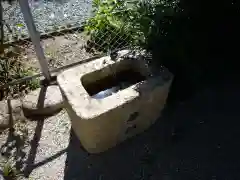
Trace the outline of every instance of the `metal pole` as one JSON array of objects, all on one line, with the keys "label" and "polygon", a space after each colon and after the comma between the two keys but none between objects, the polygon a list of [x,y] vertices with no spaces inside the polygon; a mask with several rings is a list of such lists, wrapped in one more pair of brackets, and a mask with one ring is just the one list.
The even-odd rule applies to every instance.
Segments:
[{"label": "metal pole", "polygon": [[4,38],[4,32],[3,17],[3,9],[1,0],[0,1],[0,32],[1,30],[0,34],[1,40],[1,44],[0,45],[3,47],[0,47],[0,52],[1,54],[3,50]]},{"label": "metal pole", "polygon": [[30,7],[29,8],[28,0],[19,0],[20,7],[23,14],[24,19],[26,24],[32,41],[34,46],[39,63],[41,67],[41,70],[45,78],[50,81],[51,76],[49,71],[48,64],[45,57],[43,49],[40,43],[40,34],[36,29]]}]

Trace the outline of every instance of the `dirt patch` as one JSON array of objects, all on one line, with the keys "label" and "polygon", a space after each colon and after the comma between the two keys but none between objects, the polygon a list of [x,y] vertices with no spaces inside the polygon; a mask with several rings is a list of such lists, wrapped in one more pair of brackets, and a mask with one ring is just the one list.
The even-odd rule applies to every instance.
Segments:
[{"label": "dirt patch", "polygon": [[[42,46],[44,49],[45,54],[47,61],[48,59],[49,68],[52,69],[64,66],[65,65],[83,60],[93,56],[92,54],[88,53],[84,47],[87,39],[87,37],[82,33],[75,32],[75,33],[49,38],[42,40]],[[22,54],[21,55],[26,65],[35,68],[36,72],[40,72],[39,65],[37,58],[35,54],[33,45],[27,45],[26,44],[24,53]]]},{"label": "dirt patch", "polygon": [[[84,33],[74,31],[74,32],[49,38],[43,39],[41,42],[48,64],[50,70],[54,69],[77,62],[79,62],[91,57],[95,54],[87,52],[85,48],[85,44],[88,38]],[[8,45],[4,46],[5,56],[4,61],[0,61],[0,78],[4,72],[2,66],[11,67],[11,70],[4,70],[7,72],[12,72],[6,74],[10,77],[4,79],[0,81],[0,86],[10,82],[14,80],[33,75],[41,72],[39,63],[32,43],[26,42],[21,42],[21,44]],[[18,85],[12,86],[6,89],[0,89],[0,100],[4,99],[10,95],[14,97],[19,95],[23,96],[31,90],[33,90],[39,87],[39,83],[38,80],[34,80]],[[7,66],[1,62],[7,62],[12,66]]]}]

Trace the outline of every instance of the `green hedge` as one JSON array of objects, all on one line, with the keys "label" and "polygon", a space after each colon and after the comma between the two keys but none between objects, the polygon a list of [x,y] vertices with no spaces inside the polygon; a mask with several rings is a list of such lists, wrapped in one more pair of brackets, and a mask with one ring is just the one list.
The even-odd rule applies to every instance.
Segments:
[{"label": "green hedge", "polygon": [[[216,0],[211,1],[201,0],[181,0],[177,1],[171,0],[152,0],[148,1],[144,0],[134,1],[95,0],[95,16],[87,23],[86,30],[89,34],[92,41],[98,42],[100,50],[106,51],[118,48],[114,37],[118,31],[122,37],[126,37],[126,41],[118,41],[124,45],[139,46],[148,50],[152,55],[150,62],[153,66],[165,65],[169,70],[175,74],[174,89],[180,93],[185,92],[191,94],[185,89],[197,89],[205,83],[219,78],[238,70],[235,56],[238,55],[238,39],[240,30],[237,19],[240,14],[239,7],[239,3],[226,0],[220,2]],[[99,34],[107,34],[100,38]]]},{"label": "green hedge", "polygon": [[173,16],[175,3],[167,3],[166,1],[154,0],[147,1],[145,0],[133,0],[129,1],[123,0],[94,0],[93,6],[94,12],[94,17],[90,19],[87,23],[85,27],[85,31],[90,35],[90,44],[97,49],[102,51],[106,51],[115,49],[127,46],[139,46],[146,47],[146,41],[151,32],[153,25],[154,21],[154,17],[156,13],[156,8],[162,8],[162,15],[166,16],[164,15]]}]

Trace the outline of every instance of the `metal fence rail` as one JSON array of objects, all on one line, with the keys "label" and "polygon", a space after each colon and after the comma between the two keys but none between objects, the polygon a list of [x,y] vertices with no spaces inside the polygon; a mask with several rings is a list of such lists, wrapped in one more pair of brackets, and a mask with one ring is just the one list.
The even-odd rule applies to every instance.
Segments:
[{"label": "metal fence rail", "polygon": [[[128,40],[128,36],[123,36],[120,29],[112,29],[107,23],[105,27],[109,30],[106,32],[100,31],[95,34],[96,39],[90,39],[88,35],[84,32],[84,24],[94,15],[92,12],[92,0],[70,0],[66,1],[62,0],[50,1],[19,0],[19,2],[13,2],[12,6],[2,1],[3,9],[3,18],[2,20],[4,32],[4,46],[7,53],[5,53],[6,57],[0,56],[5,61],[0,61],[0,67],[2,62],[9,62],[9,64],[17,61],[23,69],[25,68],[30,69],[33,73],[29,75],[24,73],[11,81],[1,82],[0,85],[0,90],[36,78],[44,76],[47,80],[51,80],[50,76],[54,73],[59,71],[88,61],[104,55],[117,49],[125,47],[126,44],[121,43]],[[109,51],[106,51],[106,46],[107,44]],[[1,77],[1,66],[0,68],[0,79]]]},{"label": "metal fence rail", "polygon": [[[97,55],[97,56],[92,57],[84,60],[82,61],[77,62],[60,67],[52,70],[50,70],[49,74],[50,72],[51,77],[55,77],[57,74],[63,70],[69,69],[69,68],[86,63],[87,63],[94,60],[102,57],[101,55]],[[42,73],[38,73],[36,74],[31,76],[27,76],[19,79],[17,79],[11,82],[7,83],[2,86],[0,86],[0,90],[8,87],[11,86],[27,81],[29,81],[33,79],[39,78],[43,78],[44,76],[44,74]]]}]

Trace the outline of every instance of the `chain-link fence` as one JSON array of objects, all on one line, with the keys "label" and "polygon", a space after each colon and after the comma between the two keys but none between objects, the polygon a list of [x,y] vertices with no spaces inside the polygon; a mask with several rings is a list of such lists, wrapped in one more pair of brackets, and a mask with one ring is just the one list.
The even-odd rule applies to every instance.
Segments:
[{"label": "chain-link fence", "polygon": [[[72,60],[69,59],[77,60],[78,57],[82,57],[79,60],[89,57],[89,54],[81,53],[81,48],[80,43],[83,44],[84,40],[80,33],[82,30],[82,23],[90,16],[91,3],[86,1],[80,1],[72,0],[67,2],[59,2],[37,1],[29,1],[29,3],[37,29],[41,35],[42,45],[45,51],[45,54],[48,60],[50,68],[60,67]],[[4,25],[5,35],[5,42],[10,42],[10,45],[21,49],[19,50],[17,52],[21,57],[28,65],[38,70],[38,62],[35,56],[34,49],[29,36],[26,24],[24,22],[23,16],[20,9],[18,2],[14,2],[11,6],[7,3],[3,3],[4,13],[3,11],[5,26]],[[71,55],[70,51],[74,52]]]},{"label": "chain-link fence", "polygon": [[[62,66],[72,62],[81,60],[92,56],[93,54],[106,52],[107,50],[111,51],[127,46],[130,39],[126,33],[126,29],[128,28],[127,24],[120,24],[121,27],[117,27],[112,24],[116,22],[108,22],[107,19],[112,18],[109,14],[114,13],[113,9],[108,15],[107,12],[101,20],[98,16],[90,20],[90,23],[86,24],[93,15],[93,4],[92,0],[43,1],[39,1],[29,1],[35,23],[36,26],[41,35],[42,45],[49,63],[50,69]],[[14,2],[13,4],[3,3],[4,13],[3,11],[4,18],[5,42],[10,42],[10,44],[21,49],[21,54],[18,50],[16,53],[20,54],[24,60],[29,66],[38,69],[38,64],[28,32],[27,27],[24,22],[23,16],[19,7],[18,2]],[[109,6],[99,2],[96,6],[103,8],[109,9]],[[87,32],[94,31],[94,33],[89,36],[83,32],[85,25]],[[99,9],[94,12],[102,15],[104,10],[99,10]]]},{"label": "chain-link fence", "polygon": [[[60,0],[58,1],[30,0],[29,3],[37,31],[40,32],[41,42],[48,65],[50,70],[58,68],[87,59],[96,55],[103,55],[118,49],[128,46],[130,41],[130,34],[126,34],[128,26],[119,21],[113,21],[114,13],[119,13],[121,4],[116,4],[117,1],[113,1],[109,4],[110,1],[86,0]],[[2,43],[1,48],[5,55],[1,54],[1,82],[0,87],[14,80],[41,72],[38,60],[36,56],[34,46],[32,42],[18,2],[17,1],[10,4],[6,2],[2,2],[2,26],[4,34],[2,34]],[[32,89],[37,87],[36,83],[24,84],[24,87],[18,85],[11,93],[13,94],[24,89],[26,85]],[[98,19],[101,15],[103,18]]]}]

